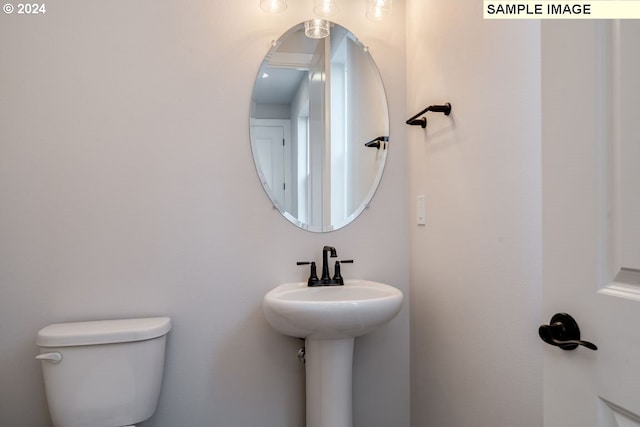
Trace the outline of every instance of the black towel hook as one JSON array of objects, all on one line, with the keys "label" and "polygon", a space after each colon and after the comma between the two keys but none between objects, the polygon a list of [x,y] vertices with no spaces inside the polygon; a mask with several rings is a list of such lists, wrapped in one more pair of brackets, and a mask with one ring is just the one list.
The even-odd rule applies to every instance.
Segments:
[{"label": "black towel hook", "polygon": [[444,113],[447,117],[451,112],[451,108],[452,108],[450,103],[446,103],[443,105],[432,105],[426,108],[413,116],[406,121],[406,124],[411,125],[420,125],[424,129],[427,125],[427,121],[426,117],[421,117],[423,118],[418,119],[418,117],[430,111],[435,112],[439,112]]},{"label": "black towel hook", "polygon": [[383,149],[386,149],[386,142],[390,141],[388,136],[379,136],[364,144],[367,147],[374,147],[378,149],[379,150],[381,146],[381,142],[384,142]]}]

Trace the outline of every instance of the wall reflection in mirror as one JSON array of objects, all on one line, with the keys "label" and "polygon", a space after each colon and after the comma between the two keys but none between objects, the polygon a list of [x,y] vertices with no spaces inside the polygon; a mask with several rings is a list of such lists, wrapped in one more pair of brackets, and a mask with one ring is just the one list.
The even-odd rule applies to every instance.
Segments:
[{"label": "wall reflection in mirror", "polygon": [[387,101],[380,75],[370,54],[351,32],[331,22],[330,36],[322,39],[312,39],[305,36],[303,24],[299,24],[285,33],[268,52],[259,70],[253,90],[250,123],[251,145],[257,171],[263,186],[274,206],[290,221],[301,228],[317,232],[331,231],[349,224],[367,207],[381,179],[388,151],[389,121]]}]

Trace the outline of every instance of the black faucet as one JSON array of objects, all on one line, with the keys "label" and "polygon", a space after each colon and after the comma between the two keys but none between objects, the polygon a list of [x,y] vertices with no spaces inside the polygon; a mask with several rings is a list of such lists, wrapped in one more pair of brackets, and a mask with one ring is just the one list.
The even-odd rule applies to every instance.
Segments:
[{"label": "black faucet", "polygon": [[353,263],[353,260],[346,260],[336,261],[335,266],[334,275],[332,279],[329,272],[328,259],[328,255],[333,258],[337,257],[337,253],[335,248],[330,246],[324,246],[322,250],[322,258],[323,262],[322,267],[322,274],[321,278],[318,278],[316,272],[316,266],[315,262],[297,262],[298,265],[311,265],[310,274],[308,281],[308,286],[312,287],[321,286],[340,286],[344,285],[344,280],[341,274],[340,263]]}]

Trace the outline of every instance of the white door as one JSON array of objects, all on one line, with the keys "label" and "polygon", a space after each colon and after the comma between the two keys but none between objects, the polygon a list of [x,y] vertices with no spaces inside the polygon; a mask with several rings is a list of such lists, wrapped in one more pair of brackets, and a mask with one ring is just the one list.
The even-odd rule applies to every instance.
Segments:
[{"label": "white door", "polygon": [[543,275],[544,322],[556,313],[568,313],[578,322],[582,338],[597,345],[597,352],[582,346],[570,351],[544,344],[544,427],[640,427],[640,83],[640,48],[640,22],[629,20],[619,21],[546,21],[542,23],[542,122]]},{"label": "white door", "polygon": [[269,122],[277,122],[274,120],[255,120],[251,128],[252,142],[258,170],[264,187],[280,210],[286,211],[290,211],[291,202],[289,197],[290,191],[288,179],[288,172],[290,161],[288,157],[288,148],[285,143],[286,139],[285,127],[281,125],[266,123]]}]

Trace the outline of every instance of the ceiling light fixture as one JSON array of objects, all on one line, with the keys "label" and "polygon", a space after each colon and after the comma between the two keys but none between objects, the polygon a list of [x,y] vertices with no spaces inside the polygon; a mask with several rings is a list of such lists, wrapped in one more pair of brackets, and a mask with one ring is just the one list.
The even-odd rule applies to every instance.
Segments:
[{"label": "ceiling light fixture", "polygon": [[286,0],[260,0],[260,8],[266,12],[275,13],[281,12],[287,9],[287,5]]},{"label": "ceiling light fixture", "polygon": [[327,18],[337,15],[340,11],[337,0],[314,0],[313,12],[317,15]]},{"label": "ceiling light fixture", "polygon": [[381,21],[386,16],[390,15],[392,7],[392,0],[367,0],[366,17],[371,20],[377,21]]},{"label": "ceiling light fixture", "polygon": [[[371,20],[380,21],[385,17],[391,14],[392,6],[392,0],[366,0],[366,17]],[[323,38],[329,36],[329,22],[325,19],[317,19],[317,18],[305,22],[305,34],[311,38]],[[336,15],[340,12],[338,0],[314,0],[313,5],[313,12],[317,15],[323,18],[328,18]],[[286,0],[260,0],[260,6],[264,11],[274,13],[281,12],[287,9],[287,4]]]}]

